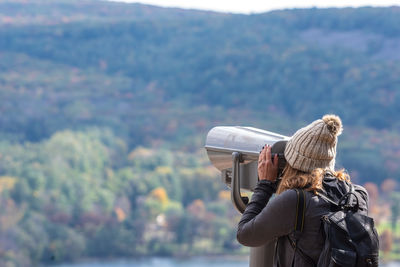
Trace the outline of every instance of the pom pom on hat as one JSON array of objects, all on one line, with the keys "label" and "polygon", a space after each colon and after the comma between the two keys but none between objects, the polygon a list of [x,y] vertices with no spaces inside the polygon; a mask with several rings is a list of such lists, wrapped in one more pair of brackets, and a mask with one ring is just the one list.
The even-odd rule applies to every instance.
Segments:
[{"label": "pom pom on hat", "polygon": [[342,123],[341,119],[337,116],[332,114],[326,114],[328,115],[324,115],[322,119],[327,125],[328,129],[334,136],[338,136],[342,133],[343,129],[342,127]]}]

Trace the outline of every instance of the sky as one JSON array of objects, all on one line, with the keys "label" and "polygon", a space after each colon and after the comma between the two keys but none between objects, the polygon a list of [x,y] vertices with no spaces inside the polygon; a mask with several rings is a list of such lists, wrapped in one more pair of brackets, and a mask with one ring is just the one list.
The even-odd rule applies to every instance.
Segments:
[{"label": "sky", "polygon": [[176,7],[192,9],[212,10],[215,11],[237,13],[260,13],[275,9],[296,8],[306,8],[317,7],[321,8],[328,7],[349,7],[372,6],[391,6],[395,5],[400,6],[400,0],[327,0],[268,0],[241,0],[243,1],[227,0],[116,0],[116,1],[148,4],[166,7]]}]

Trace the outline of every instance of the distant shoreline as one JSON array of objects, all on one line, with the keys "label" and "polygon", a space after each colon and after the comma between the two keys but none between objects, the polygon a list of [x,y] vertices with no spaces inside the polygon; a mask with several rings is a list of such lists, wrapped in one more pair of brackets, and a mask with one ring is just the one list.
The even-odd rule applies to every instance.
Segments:
[{"label": "distant shoreline", "polygon": [[[243,264],[247,264],[249,260],[249,256],[235,255],[223,255],[219,256],[213,255],[206,256],[205,254],[200,256],[175,257],[171,256],[143,256],[135,258],[110,258],[106,259],[92,258],[87,258],[79,260],[75,262],[65,263],[52,264],[40,265],[40,267],[87,267],[91,266],[95,267],[112,266],[131,266],[132,263],[136,263],[140,266],[147,266],[148,262],[153,262],[153,266],[157,266],[160,262],[164,264],[169,267],[170,265],[164,263],[172,262],[185,265],[189,262],[194,264],[195,267],[197,263],[204,263],[211,264],[210,267],[213,267],[213,264],[229,264],[236,263],[239,265]],[[163,267],[164,265],[159,266]]]},{"label": "distant shoreline", "polygon": [[[173,262],[187,265],[186,264],[189,262],[193,264],[193,266],[199,266],[195,264],[205,262],[210,263],[209,267],[213,267],[218,266],[216,264],[220,265],[224,265],[235,263],[239,265],[243,264],[247,264],[249,260],[249,256],[241,255],[202,255],[200,256],[187,256],[183,257],[163,256],[144,256],[133,258],[110,258],[106,259],[92,258],[88,258],[80,260],[75,262],[54,264],[40,265],[40,267],[102,267],[115,266],[115,265],[123,267],[127,266],[131,266],[132,263],[137,263],[139,267],[143,265],[144,267],[149,262],[153,262],[154,266],[158,266],[159,262],[164,263],[159,267],[166,267],[173,266],[169,263]],[[380,266],[385,267],[400,267],[400,261],[392,261],[394,262],[380,264]]]}]

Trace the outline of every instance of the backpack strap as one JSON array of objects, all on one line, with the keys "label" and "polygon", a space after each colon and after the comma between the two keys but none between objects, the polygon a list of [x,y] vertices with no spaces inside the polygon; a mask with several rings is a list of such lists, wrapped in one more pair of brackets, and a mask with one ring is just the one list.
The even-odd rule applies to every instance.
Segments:
[{"label": "backpack strap", "polygon": [[295,189],[297,196],[296,217],[294,229],[294,241],[289,238],[291,237],[287,236],[289,242],[294,250],[294,253],[291,266],[294,267],[294,260],[296,252],[297,251],[303,258],[305,260],[311,265],[316,267],[316,265],[313,259],[304,253],[297,245],[299,239],[303,231],[304,225],[304,220],[306,207],[305,198],[305,191],[301,189]]},{"label": "backpack strap", "polygon": [[[319,190],[318,192],[318,196],[319,196],[326,201],[331,204],[338,208],[343,209],[351,209],[355,211],[359,210],[359,200],[354,188],[353,184],[350,183],[349,186],[350,187],[349,191],[342,196],[338,203],[337,203],[333,200],[327,196],[324,190]],[[353,200],[354,199],[356,200],[356,204],[352,206]]]},{"label": "backpack strap", "polygon": [[339,204],[334,201],[328,197],[325,193],[326,192],[320,191],[318,191],[318,196],[319,196],[326,201],[333,205],[337,207],[339,207]]},{"label": "backpack strap", "polygon": [[[297,250],[297,242],[303,230],[304,225],[305,203],[305,195],[304,190],[300,190],[295,188],[294,190],[296,191],[297,197],[296,212],[294,230],[294,235],[295,239],[293,242],[289,236],[289,235],[286,236],[289,242],[293,249],[295,254]],[[277,243],[275,247],[274,266],[280,266],[279,262],[277,258],[278,252],[278,245]],[[292,263],[292,267],[294,266],[294,254],[293,256]]]},{"label": "backpack strap", "polygon": [[[347,193],[340,199],[338,204],[344,209],[347,209],[355,211],[355,212],[360,208],[359,199],[355,191],[353,184],[350,184],[350,191]],[[353,202],[354,199],[356,203],[354,205]]]},{"label": "backpack strap", "polygon": [[297,234],[301,234],[303,230],[304,226],[305,204],[305,194],[304,190],[295,189],[295,190],[297,194],[297,200],[296,215],[295,228],[294,226],[295,231],[295,235]]}]

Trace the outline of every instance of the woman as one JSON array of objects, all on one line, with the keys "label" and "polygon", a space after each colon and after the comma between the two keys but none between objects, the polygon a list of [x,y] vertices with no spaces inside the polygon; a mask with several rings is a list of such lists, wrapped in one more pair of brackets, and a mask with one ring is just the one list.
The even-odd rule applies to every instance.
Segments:
[{"label": "woman", "polygon": [[[334,170],[336,151],[337,137],[342,131],[342,123],[339,117],[334,115],[326,115],[321,119],[317,120],[305,127],[300,129],[291,137],[286,146],[284,153],[287,162],[279,186],[277,181],[278,161],[277,156],[271,161],[271,147],[267,146],[261,151],[258,164],[259,181],[251,200],[246,209],[238,225],[237,238],[240,243],[246,246],[261,246],[270,241],[278,240],[275,258],[275,266],[314,266],[317,262],[323,247],[324,241],[321,225],[321,217],[329,212],[330,204],[319,196],[317,192],[322,190],[336,201],[349,189],[349,176],[342,170],[338,171]],[[296,219],[297,195],[295,188],[305,189],[305,207],[304,226],[301,236],[295,239],[294,232],[294,227]],[[354,186],[359,197],[361,212],[367,214],[368,193],[360,186]],[[295,250],[292,244],[297,239],[297,249]],[[270,200],[271,196],[276,192],[277,196]]]}]

